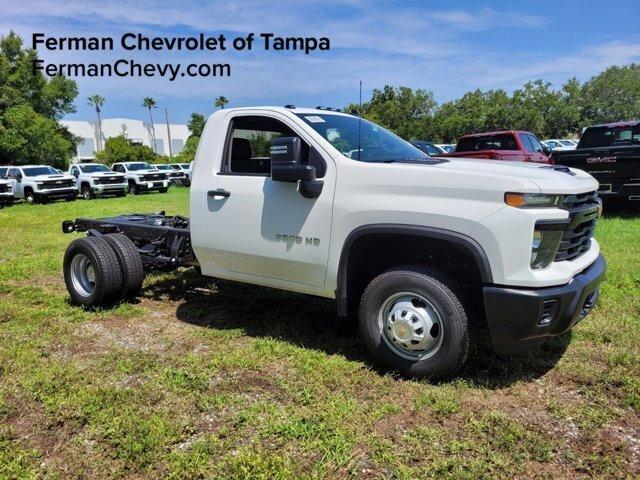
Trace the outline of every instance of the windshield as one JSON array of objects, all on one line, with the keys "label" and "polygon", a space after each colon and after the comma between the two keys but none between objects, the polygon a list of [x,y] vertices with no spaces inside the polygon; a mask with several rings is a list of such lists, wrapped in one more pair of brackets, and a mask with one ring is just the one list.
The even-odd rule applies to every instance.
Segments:
[{"label": "windshield", "polygon": [[84,165],[79,167],[82,172],[84,173],[105,172],[111,172],[111,170],[105,166],[103,165],[97,164],[93,164],[91,165]]},{"label": "windshield", "polygon": [[23,171],[25,176],[51,175],[60,175],[60,173],[55,169],[51,167],[47,166],[43,166],[41,167],[36,167],[24,168]]},{"label": "windshield", "polygon": [[154,169],[149,163],[143,162],[139,162],[141,163],[132,163],[127,165],[127,170],[131,171],[145,170]]},{"label": "windshield", "polygon": [[569,141],[567,141],[561,140],[560,143],[564,146],[573,146],[573,143]]},{"label": "windshield", "polygon": [[317,132],[330,142],[336,149],[349,158],[366,162],[389,162],[407,160],[422,160],[430,158],[413,146],[396,135],[373,123],[355,116],[324,114],[298,114],[298,116]]}]

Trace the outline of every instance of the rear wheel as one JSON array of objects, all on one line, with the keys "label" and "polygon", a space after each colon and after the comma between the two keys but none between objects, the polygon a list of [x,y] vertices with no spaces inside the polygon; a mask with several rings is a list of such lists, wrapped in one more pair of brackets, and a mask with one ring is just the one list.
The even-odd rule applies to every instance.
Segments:
[{"label": "rear wheel", "polygon": [[122,271],[122,293],[126,296],[136,296],[141,290],[144,278],[144,271],[141,257],[135,245],[129,238],[122,234],[107,234],[102,237],[110,244],[118,258],[118,261]]},{"label": "rear wheel", "polygon": [[369,352],[383,365],[399,371],[404,375],[417,377],[442,378],[455,373],[465,362],[469,348],[469,333],[467,316],[458,296],[454,291],[454,284],[438,272],[419,266],[401,268],[386,272],[373,279],[364,292],[360,305],[359,318],[360,333]]},{"label": "rear wheel", "polygon": [[64,258],[63,267],[65,282],[73,303],[88,306],[97,306],[111,303],[119,298],[122,290],[122,271],[116,254],[110,244],[103,237],[85,237],[73,241],[66,250]]}]

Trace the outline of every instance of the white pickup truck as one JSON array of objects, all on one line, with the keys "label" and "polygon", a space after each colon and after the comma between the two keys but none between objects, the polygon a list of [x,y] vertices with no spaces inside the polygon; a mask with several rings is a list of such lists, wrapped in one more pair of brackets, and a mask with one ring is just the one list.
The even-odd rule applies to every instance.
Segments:
[{"label": "white pickup truck", "polygon": [[[598,182],[583,171],[554,166],[454,158],[432,158],[383,128],[356,116],[325,109],[307,109],[291,107],[225,108],[209,117],[197,150],[190,199],[191,218],[163,215],[124,215],[103,219],[79,219],[63,222],[63,232],[89,232],[89,237],[73,240],[64,257],[64,277],[73,302],[84,305],[110,304],[140,291],[144,270],[198,266],[201,274],[335,299],[339,316],[358,316],[361,338],[372,356],[384,365],[410,376],[440,377],[454,373],[465,361],[470,347],[470,314],[487,325],[494,348],[500,352],[526,350],[573,327],[588,314],[596,302],[606,266],[593,232],[602,207],[597,195]],[[360,152],[351,159],[344,153]]]},{"label": "white pickup truck", "polygon": [[26,165],[9,167],[7,173],[7,179],[12,182],[12,187],[15,198],[24,199],[29,203],[45,202],[58,199],[64,199],[68,201],[72,201],[76,199],[78,191],[75,184],[75,179],[69,175],[60,173],[59,171],[50,166],[44,165]]},{"label": "white pickup truck", "polygon": [[124,174],[130,193],[136,195],[141,193],[155,190],[161,193],[167,193],[170,183],[166,173],[160,171],[156,168],[146,162],[119,162],[113,164],[111,168],[115,172]]},{"label": "white pickup truck", "polygon": [[70,166],[68,173],[76,179],[76,185],[80,193],[86,199],[90,199],[96,196],[105,196],[109,195],[122,196],[126,195],[128,186],[124,175],[113,171],[103,164],[85,163]]}]

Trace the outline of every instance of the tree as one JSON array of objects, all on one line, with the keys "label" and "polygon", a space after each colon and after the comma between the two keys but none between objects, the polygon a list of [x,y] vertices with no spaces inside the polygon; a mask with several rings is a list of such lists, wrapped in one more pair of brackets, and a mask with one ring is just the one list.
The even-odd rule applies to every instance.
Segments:
[{"label": "tree", "polygon": [[98,135],[98,144],[97,142],[98,151],[102,149],[102,139],[103,137],[101,121],[101,117],[100,113],[105,102],[105,98],[97,94],[88,97],[87,104],[95,109],[97,119]]},{"label": "tree", "polygon": [[77,93],[76,82],[61,76],[47,78],[40,72],[32,72],[33,64],[37,59],[37,54],[34,50],[23,48],[23,43],[20,37],[11,31],[7,36],[0,37],[0,161],[4,164],[48,163],[64,169],[68,161],[74,154],[79,139],[58,124],[57,120],[67,113],[75,112],[73,103]]},{"label": "tree", "polygon": [[146,162],[153,163],[157,161],[158,157],[152,149],[148,146],[133,142],[121,134],[115,137],[111,137],[106,140],[103,150],[96,154],[96,160],[101,163],[105,163],[109,166],[117,162]]},{"label": "tree", "polygon": [[177,157],[176,161],[180,163],[189,163],[194,160],[197,149],[200,139],[200,137],[192,135],[187,140],[183,149]]},{"label": "tree", "polygon": [[33,64],[38,58],[35,50],[23,48],[23,43],[20,37],[11,31],[8,35],[0,38],[0,117],[8,109],[17,105],[29,105],[37,113],[56,120],[60,118],[65,114],[75,112],[74,101],[78,93],[76,83],[72,80],[62,76],[55,76],[47,79],[40,71],[33,73]]},{"label": "tree", "polygon": [[228,104],[229,100],[224,96],[220,96],[215,99],[214,106],[219,108],[224,109],[225,105]]},{"label": "tree", "polygon": [[596,123],[636,119],[640,118],[640,64],[633,63],[626,66],[613,66],[593,77],[583,85],[581,93],[581,101],[583,108],[581,114],[581,118],[583,126]]},{"label": "tree", "polygon": [[77,139],[65,128],[61,126],[54,120],[39,114],[29,105],[17,105],[6,110],[0,121],[0,163],[5,164],[19,165],[32,164],[47,164],[62,169],[66,168],[68,159],[73,156],[75,152]]},{"label": "tree", "polygon": [[200,137],[204,128],[206,121],[204,115],[197,113],[192,113],[190,120],[187,126],[191,136]]},{"label": "tree", "polygon": [[151,129],[152,135],[152,140],[153,152],[156,152],[156,142],[155,129],[152,114],[152,108],[156,108],[156,104],[155,100],[151,97],[145,97],[143,100],[142,106],[148,109],[150,118]]}]

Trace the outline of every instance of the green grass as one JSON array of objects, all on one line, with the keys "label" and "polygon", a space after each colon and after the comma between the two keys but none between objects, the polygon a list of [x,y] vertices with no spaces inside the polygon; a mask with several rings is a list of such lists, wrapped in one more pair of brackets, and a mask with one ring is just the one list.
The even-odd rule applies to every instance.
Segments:
[{"label": "green grass", "polygon": [[640,217],[609,216],[600,221],[597,233],[609,265],[599,307],[569,335],[553,340],[540,352],[522,357],[501,358],[478,347],[465,371],[456,379],[435,384],[398,378],[373,368],[364,352],[353,327],[337,319],[331,302],[300,295],[198,277],[192,270],[147,276],[141,300],[106,310],[88,311],[69,305],[61,274],[62,255],[73,235],[62,235],[59,222],[66,218],[164,210],[188,215],[188,190],[174,188],[167,194],[30,206],[21,204],[0,211],[0,402],[0,478],[159,478],[461,478],[637,477],[640,473]]}]

